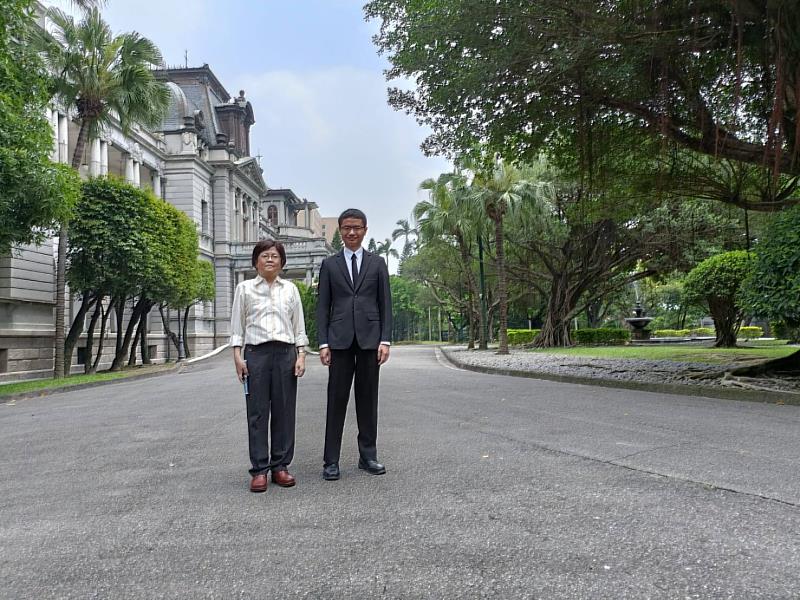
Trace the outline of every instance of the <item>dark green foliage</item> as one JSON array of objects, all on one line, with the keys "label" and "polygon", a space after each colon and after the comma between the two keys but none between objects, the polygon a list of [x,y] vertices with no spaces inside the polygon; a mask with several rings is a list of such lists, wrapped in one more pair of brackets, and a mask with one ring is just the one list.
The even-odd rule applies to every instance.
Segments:
[{"label": "dark green foliage", "polygon": [[600,328],[596,329],[579,329],[575,331],[575,338],[578,343],[584,345],[622,345],[626,343],[630,340],[631,334],[628,329],[614,328]]},{"label": "dark green foliage", "polygon": [[343,250],[344,245],[341,236],[340,231],[337,229],[335,232],[331,242],[331,246],[337,251]]},{"label": "dark green foliage", "polygon": [[755,256],[753,270],[744,287],[743,300],[751,312],[775,321],[785,323],[791,328],[800,327],[800,206],[782,212],[776,216],[770,226],[754,249]]},{"label": "dark green foliage", "polygon": [[[294,281],[299,291],[303,308],[306,333],[309,339],[309,346],[313,348],[318,348],[318,339],[316,319],[316,308],[317,298],[316,291],[313,287],[305,285],[302,281]],[[339,240],[341,244],[341,238]]]}]

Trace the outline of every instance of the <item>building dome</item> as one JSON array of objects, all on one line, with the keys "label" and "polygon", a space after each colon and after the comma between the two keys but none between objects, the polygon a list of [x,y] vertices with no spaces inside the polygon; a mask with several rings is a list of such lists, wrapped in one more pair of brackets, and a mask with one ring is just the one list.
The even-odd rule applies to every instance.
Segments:
[{"label": "building dome", "polygon": [[162,124],[161,131],[175,131],[182,130],[185,126],[185,116],[194,117],[194,111],[191,107],[182,89],[175,83],[167,80],[166,85],[169,90],[170,96],[169,108]]}]

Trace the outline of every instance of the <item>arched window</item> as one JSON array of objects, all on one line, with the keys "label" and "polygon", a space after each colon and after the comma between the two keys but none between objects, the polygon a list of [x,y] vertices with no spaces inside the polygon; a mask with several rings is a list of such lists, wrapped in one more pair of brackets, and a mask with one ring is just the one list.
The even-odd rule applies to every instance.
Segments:
[{"label": "arched window", "polygon": [[278,214],[277,207],[271,204],[268,208],[267,214],[268,220],[271,226],[277,226],[278,222]]}]

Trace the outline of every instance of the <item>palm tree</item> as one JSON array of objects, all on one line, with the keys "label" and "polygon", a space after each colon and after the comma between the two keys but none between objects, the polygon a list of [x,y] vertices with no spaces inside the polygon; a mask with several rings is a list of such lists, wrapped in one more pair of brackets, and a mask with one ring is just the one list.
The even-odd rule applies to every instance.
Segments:
[{"label": "palm tree", "polygon": [[392,231],[392,240],[394,241],[402,237],[404,238],[404,244],[402,254],[403,258],[407,258],[411,253],[413,249],[413,243],[410,239],[410,236],[418,233],[416,228],[411,226],[408,220],[404,219],[401,219],[396,222],[397,228]]},{"label": "palm tree", "polygon": [[390,257],[400,258],[396,250],[392,248],[393,241],[387,237],[384,242],[378,243],[376,249],[376,253],[380,256],[385,256],[385,260],[388,268],[389,260]]},{"label": "palm tree", "polygon": [[509,209],[513,209],[529,188],[529,184],[518,168],[499,160],[488,171],[478,172],[473,182],[473,186],[475,197],[483,207],[487,216],[493,221],[496,253],[497,291],[499,310],[499,345],[498,354],[508,354],[507,326],[508,322],[508,284],[505,263],[503,219]]},{"label": "palm tree", "polygon": [[426,179],[419,187],[429,192],[429,199],[416,204],[412,212],[423,240],[445,237],[454,240],[458,248],[465,276],[468,296],[469,331],[468,348],[473,349],[476,336],[474,315],[479,314],[479,332],[481,349],[486,347],[486,341],[483,337],[484,327],[484,313],[477,307],[478,291],[472,264],[471,244],[479,227],[481,218],[465,180],[462,175],[449,173],[440,175],[438,179]]},{"label": "palm tree", "polygon": [[[113,36],[110,28],[103,20],[98,9],[94,6],[88,10],[80,22],[58,9],[48,9],[48,15],[54,26],[52,33],[40,32],[35,41],[54,77],[52,83],[55,96],[67,107],[72,107],[80,118],[81,124],[71,164],[74,169],[79,169],[87,141],[96,138],[104,127],[110,124],[114,118],[118,119],[123,132],[127,134],[134,123],[153,128],[160,124],[168,108],[169,92],[165,84],[154,77],[152,69],[162,63],[161,53],[151,41],[134,32]],[[68,238],[68,222],[63,222],[59,232],[56,293],[55,352],[54,377],[61,378],[70,366],[64,364],[65,327],[64,321],[66,253]],[[89,1],[78,3],[92,5],[97,3]]]}]

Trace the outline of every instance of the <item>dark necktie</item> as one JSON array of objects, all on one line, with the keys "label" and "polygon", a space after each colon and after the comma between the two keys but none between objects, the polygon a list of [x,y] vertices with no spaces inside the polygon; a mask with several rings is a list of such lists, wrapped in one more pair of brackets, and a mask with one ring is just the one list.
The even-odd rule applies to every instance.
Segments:
[{"label": "dark necktie", "polygon": [[358,272],[357,257],[355,253],[351,255],[351,273],[354,287],[357,280]]}]

